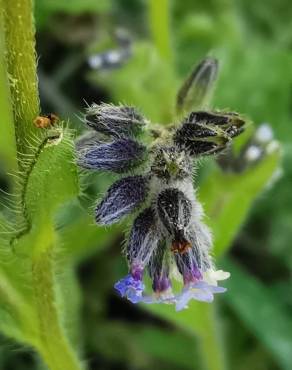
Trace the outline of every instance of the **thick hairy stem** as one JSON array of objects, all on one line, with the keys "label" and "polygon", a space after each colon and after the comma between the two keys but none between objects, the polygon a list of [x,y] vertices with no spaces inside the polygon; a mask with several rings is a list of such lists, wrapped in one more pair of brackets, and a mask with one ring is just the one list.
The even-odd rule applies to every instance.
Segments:
[{"label": "thick hairy stem", "polygon": [[4,20],[4,26],[6,46],[5,52],[14,118],[17,147],[18,151],[22,153],[29,153],[33,149],[27,145],[27,139],[31,137],[37,130],[33,124],[34,119],[39,113],[39,100],[37,84],[35,41],[34,35],[35,31],[33,20],[33,9],[32,0],[8,0],[10,1],[1,0],[2,15]]},{"label": "thick hairy stem", "polygon": [[54,282],[53,259],[51,248],[48,249],[39,253],[34,256],[33,269],[33,275],[35,296],[36,308],[38,313],[38,317],[40,334],[40,344],[38,349],[50,370],[78,370],[82,369],[77,358],[71,348],[62,328],[57,310],[55,293],[54,288]]},{"label": "thick hairy stem", "polygon": [[[0,12],[0,110],[1,114],[0,135],[0,159],[2,164],[3,162],[6,172],[17,169],[17,155],[15,135],[14,127],[13,114],[11,103],[11,99],[8,81],[7,68],[4,54],[5,52],[4,25],[4,21],[3,16]],[[2,6],[1,0],[0,2],[0,6]]]},{"label": "thick hairy stem", "polygon": [[[33,14],[33,7],[32,0],[0,0],[5,40],[5,59],[10,90],[15,129],[16,142],[18,153],[27,155],[24,158],[31,158],[31,166],[27,167],[22,163],[21,154],[18,159],[19,168],[23,179],[20,186],[22,216],[27,222],[27,210],[26,197],[28,181],[38,160],[42,146],[30,145],[33,139],[41,134],[33,123],[39,112],[39,100],[37,84],[36,62]],[[78,370],[82,368],[79,364],[77,358],[71,348],[64,331],[58,310],[56,299],[55,288],[53,252],[55,243],[55,235],[52,221],[46,213],[43,220],[38,217],[34,220],[34,228],[31,232],[32,268],[32,280],[31,287],[34,293],[34,299],[27,303],[35,316],[33,320],[36,338],[27,338],[26,342],[34,346],[42,356],[50,370]],[[19,306],[18,295],[9,298],[13,306]],[[26,322],[26,317],[22,320]],[[25,230],[30,231],[29,227]]]},{"label": "thick hairy stem", "polygon": [[170,21],[169,17],[170,11],[169,0],[149,0],[149,22],[153,40],[156,47],[161,57],[169,62],[173,61],[172,60],[172,53],[170,35]]}]

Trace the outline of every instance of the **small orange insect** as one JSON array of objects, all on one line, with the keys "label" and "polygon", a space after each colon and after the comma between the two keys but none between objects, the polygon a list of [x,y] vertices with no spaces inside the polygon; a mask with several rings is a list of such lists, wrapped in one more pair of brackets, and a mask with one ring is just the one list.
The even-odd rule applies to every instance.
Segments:
[{"label": "small orange insect", "polygon": [[39,128],[48,128],[55,125],[59,120],[59,117],[56,115],[52,113],[49,113],[49,114],[42,116],[38,116],[34,121],[35,126]]}]

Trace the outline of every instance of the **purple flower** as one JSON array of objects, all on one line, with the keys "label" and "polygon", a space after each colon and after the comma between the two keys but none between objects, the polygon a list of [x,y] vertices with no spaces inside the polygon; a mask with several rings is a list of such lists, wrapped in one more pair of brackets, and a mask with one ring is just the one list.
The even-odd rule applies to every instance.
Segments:
[{"label": "purple flower", "polygon": [[186,118],[181,127],[177,129],[174,138],[176,144],[180,147],[185,149],[191,156],[208,155],[219,152],[225,149],[227,145],[233,137],[238,136],[243,130],[244,121],[240,118],[238,114],[231,112],[213,112],[199,111],[197,112],[193,112]]},{"label": "purple flower", "polygon": [[170,270],[169,257],[165,241],[160,241],[157,247],[154,252],[153,252],[149,261],[148,269],[150,277],[152,280],[152,287],[153,291],[159,295],[159,296],[165,292],[169,291],[171,289]]},{"label": "purple flower", "polygon": [[[212,240],[210,231],[203,221],[204,213],[201,205],[196,196],[193,179],[194,160],[203,155],[213,154],[224,150],[232,139],[242,132],[244,123],[237,113],[225,112],[189,111],[195,88],[199,88],[198,101],[204,101],[204,96],[211,88],[217,73],[217,61],[213,59],[206,59],[199,65],[179,92],[178,101],[179,111],[189,114],[178,127],[157,126],[153,129],[149,127],[144,117],[133,107],[93,104],[86,112],[85,122],[93,129],[90,134],[82,137],[76,144],[78,164],[88,169],[110,171],[121,174],[130,173],[116,181],[108,190],[105,196],[96,207],[95,214],[96,222],[101,225],[109,225],[135,212],[134,220],[131,227],[124,250],[129,265],[129,275],[115,283],[115,288],[122,296],[133,302],[176,304],[177,311],[185,308],[191,299],[211,302],[215,293],[222,293],[226,289],[217,286],[217,281],[227,278],[229,274],[215,269],[211,255]],[[143,281],[144,273],[148,273],[152,283],[152,294],[146,293]],[[172,280],[178,277],[183,281],[181,292],[172,292]],[[139,138],[145,138],[145,145],[139,142]]]},{"label": "purple flower", "polygon": [[118,138],[126,136],[133,136],[137,135],[141,133],[146,123],[146,119],[133,107],[125,106],[116,106],[109,104],[104,104],[98,105],[93,103],[87,110],[85,118],[85,123],[96,131],[100,133]]},{"label": "purple flower", "polygon": [[119,293],[122,297],[126,297],[127,299],[133,303],[137,303],[141,301],[143,299],[142,294],[145,288],[144,284],[143,283],[140,279],[136,279],[130,274],[125,277],[117,282],[114,286],[114,287]]},{"label": "purple flower", "polygon": [[161,192],[160,192],[157,198],[157,208],[159,217],[162,223],[169,233],[175,237],[180,234],[188,225],[190,221],[191,217],[192,206],[191,201],[187,198],[183,192],[175,188],[169,188]]},{"label": "purple flower", "polygon": [[130,267],[139,265],[145,267],[148,263],[158,243],[158,239],[156,227],[155,214],[152,208],[145,208],[137,217],[134,221],[133,226],[130,232],[128,244],[126,248],[126,256],[129,263]]},{"label": "purple flower", "polygon": [[134,211],[138,207],[139,207],[146,197],[148,188],[148,178],[141,176],[129,176],[116,181],[108,190],[104,198],[96,207],[95,214],[96,222],[103,225],[115,223],[125,216]]},{"label": "purple flower", "polygon": [[162,276],[155,276],[153,280],[153,284],[152,287],[154,292],[163,292],[168,290],[171,286],[171,282],[167,274],[163,275],[162,273]]},{"label": "purple flower", "polygon": [[96,142],[96,145],[86,146],[78,152],[78,164],[82,167],[90,169],[109,171],[120,173],[126,172],[140,165],[144,161],[146,153],[146,149],[143,145],[132,139],[128,138],[124,138],[111,142]]},{"label": "purple flower", "polygon": [[181,294],[176,297],[176,310],[179,311],[187,307],[189,301],[193,299],[196,300],[206,302],[212,302],[214,298],[214,293],[222,293],[226,291],[226,288],[221,287],[217,286],[211,285],[203,281],[199,281],[186,285]]}]

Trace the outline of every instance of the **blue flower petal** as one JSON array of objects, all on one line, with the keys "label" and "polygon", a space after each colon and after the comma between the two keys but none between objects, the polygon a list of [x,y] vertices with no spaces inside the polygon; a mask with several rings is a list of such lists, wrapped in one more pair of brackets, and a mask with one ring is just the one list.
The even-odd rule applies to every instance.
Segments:
[{"label": "blue flower petal", "polygon": [[108,143],[97,143],[97,145],[88,146],[79,148],[78,155],[78,164],[82,167],[89,169],[92,169],[110,171],[120,173],[126,172],[140,165],[144,161],[146,154],[146,148],[141,144],[136,141],[129,138],[124,138]]},{"label": "blue flower petal", "polygon": [[202,280],[198,282],[189,284],[183,290],[181,294],[176,297],[177,302],[176,303],[176,310],[179,311],[187,307],[188,303],[192,299],[209,303],[213,301],[214,298],[213,293],[222,293],[226,291],[226,288],[210,285]]},{"label": "blue flower petal", "polygon": [[97,205],[95,213],[96,221],[99,224],[111,224],[117,222],[123,217],[127,215],[140,206],[146,197],[148,188],[148,178],[141,176],[130,176],[121,179],[113,184],[108,190],[103,200]]},{"label": "blue flower petal", "polygon": [[134,279],[134,277],[130,274],[127,275],[127,276],[117,282],[114,286],[114,287],[119,293],[122,297],[126,297],[127,299],[133,303],[137,303],[141,301],[143,299],[142,294],[145,288],[144,283],[140,280]]}]

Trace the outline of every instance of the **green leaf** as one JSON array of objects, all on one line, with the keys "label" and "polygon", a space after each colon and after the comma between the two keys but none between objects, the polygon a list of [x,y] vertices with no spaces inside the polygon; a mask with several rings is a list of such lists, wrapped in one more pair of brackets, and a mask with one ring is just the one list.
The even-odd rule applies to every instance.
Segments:
[{"label": "green leaf", "polygon": [[[87,214],[83,209],[81,212],[79,208],[80,215],[76,219],[63,229],[60,233],[62,248],[62,253],[65,257],[67,259],[74,261],[79,261],[89,257],[93,252],[102,251],[105,247],[109,245],[116,239],[119,232],[122,233],[123,228],[119,224],[111,227],[111,232],[105,228],[99,227],[94,223],[94,217]],[[74,211],[75,215],[78,211],[75,208],[70,211]]]},{"label": "green leaf", "polygon": [[[222,62],[222,66],[217,87],[214,98],[214,103],[216,107],[230,107],[235,110],[251,117],[256,124],[267,122],[271,125],[277,138],[283,142],[288,142],[292,134],[292,127],[289,106],[289,97],[292,80],[290,71],[292,60],[291,54],[284,50],[278,49],[275,53],[275,47],[270,44],[263,42],[257,38],[255,38],[247,45],[240,45],[229,50],[222,50],[218,51],[217,56]],[[236,83],[232,82],[236,79]]]},{"label": "green leaf", "polygon": [[214,234],[215,250],[215,255],[217,256],[225,252],[228,247],[230,247],[232,242],[242,225],[245,221],[253,203],[266,186],[279,166],[280,155],[280,151],[276,150],[274,153],[268,154],[259,162],[241,173],[231,173],[223,172],[218,168],[214,168],[214,170],[202,184],[199,190],[199,198],[203,205],[207,216],[206,220]]},{"label": "green leaf", "polygon": [[[195,301],[190,301],[188,309],[176,313],[174,306],[170,305],[164,305],[160,304],[154,305],[146,305],[143,307],[163,319],[171,322],[191,335],[197,338],[200,352],[200,360],[208,370],[222,370],[226,369],[225,359],[223,352],[223,346],[222,333],[218,330],[217,321],[217,317],[215,303],[212,304]],[[192,364],[193,369],[198,368],[195,357]]]},{"label": "green leaf", "polygon": [[121,362],[125,362],[134,368],[149,368],[149,363],[156,361],[162,361],[180,368],[187,369],[193,369],[195,364],[200,363],[199,359],[194,360],[194,353],[196,353],[193,342],[193,338],[181,332],[171,329],[156,328],[155,326],[132,324],[116,321],[102,323],[98,322],[99,330],[92,329],[91,337],[91,345],[109,359]]},{"label": "green leaf", "polygon": [[38,149],[38,157],[36,161],[30,165],[28,176],[25,188],[24,201],[29,218],[30,218],[34,228],[39,227],[41,223],[47,223],[51,221],[58,207],[78,195],[79,190],[76,165],[74,163],[73,143],[69,132],[64,131],[56,131],[56,138],[50,140],[50,134],[40,145]]},{"label": "green leaf", "polygon": [[230,259],[226,259],[223,264],[224,268],[231,272],[231,277],[226,284],[228,291],[224,298],[240,318],[250,330],[252,334],[256,335],[259,341],[271,352],[275,359],[284,370],[291,370],[292,356],[291,348],[292,338],[292,323],[291,316],[286,312],[285,308],[275,297],[271,290],[254,277],[249,274],[237,264]]}]

